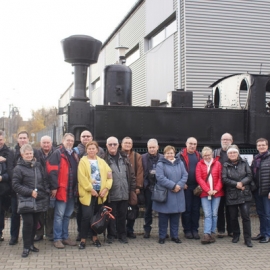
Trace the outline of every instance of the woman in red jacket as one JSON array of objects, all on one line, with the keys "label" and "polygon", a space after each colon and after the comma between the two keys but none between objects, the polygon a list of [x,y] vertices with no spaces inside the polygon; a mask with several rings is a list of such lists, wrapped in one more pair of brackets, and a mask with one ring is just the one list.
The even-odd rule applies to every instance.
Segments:
[{"label": "woman in red jacket", "polygon": [[221,175],[222,169],[220,162],[212,157],[212,149],[208,147],[204,147],[202,151],[202,155],[203,159],[199,161],[196,167],[196,179],[198,183],[202,188],[201,199],[202,206],[204,213],[204,236],[200,243],[207,244],[215,242],[215,235],[217,224],[217,214],[221,196],[224,196],[222,185]]}]

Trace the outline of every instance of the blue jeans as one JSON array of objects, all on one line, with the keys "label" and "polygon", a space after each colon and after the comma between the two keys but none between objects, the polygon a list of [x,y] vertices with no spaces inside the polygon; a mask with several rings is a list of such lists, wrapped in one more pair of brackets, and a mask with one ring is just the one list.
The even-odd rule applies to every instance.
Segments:
[{"label": "blue jeans", "polygon": [[208,200],[208,197],[205,197],[201,198],[202,206],[204,213],[204,234],[209,234],[214,233],[216,232],[217,222],[217,217],[218,209],[221,197],[216,197],[216,198],[212,196],[212,200]]},{"label": "blue jeans", "polygon": [[256,210],[259,217],[260,223],[260,234],[265,237],[270,237],[270,201],[268,198],[268,196],[260,196],[258,193],[258,188],[254,193],[254,197],[256,205]]},{"label": "blue jeans", "polygon": [[70,217],[73,212],[74,208],[74,198],[68,198],[67,202],[56,200],[55,204],[54,223],[53,227],[54,241],[63,240],[68,239],[69,236],[68,231]]},{"label": "blue jeans", "polygon": [[10,232],[11,238],[16,239],[18,239],[20,227],[20,214],[17,213],[17,197],[15,196],[11,196],[11,211],[12,209],[11,221]]},{"label": "blue jeans", "polygon": [[164,239],[166,238],[168,223],[169,220],[170,222],[170,234],[171,238],[178,238],[178,234],[179,224],[180,213],[164,214],[166,213],[159,213],[159,237],[160,239]]},{"label": "blue jeans", "polygon": [[151,228],[152,222],[152,202],[151,198],[152,194],[151,190],[148,188],[147,187],[144,191],[145,197],[145,207],[144,224],[144,231],[146,232],[150,232],[152,227]]},{"label": "blue jeans", "polygon": [[197,187],[195,186],[187,186],[189,187],[185,190],[184,190],[186,206],[186,211],[182,213],[182,224],[184,231],[185,235],[187,233],[198,232],[200,215],[201,199],[199,196],[195,196],[192,191]]}]

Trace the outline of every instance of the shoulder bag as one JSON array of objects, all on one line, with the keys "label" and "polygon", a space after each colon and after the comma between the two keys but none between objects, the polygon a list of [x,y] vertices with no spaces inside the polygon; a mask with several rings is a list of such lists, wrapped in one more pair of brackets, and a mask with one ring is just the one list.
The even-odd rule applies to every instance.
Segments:
[{"label": "shoulder bag", "polygon": [[160,184],[155,184],[154,188],[152,192],[151,200],[154,201],[162,203],[165,203],[167,200],[168,193],[168,189],[159,185]]},{"label": "shoulder bag", "polygon": [[[200,196],[202,193],[202,189],[200,185],[199,185],[193,190],[193,194],[196,196]],[[210,175],[212,168],[212,164],[210,168],[210,169],[207,175],[205,182],[207,182],[208,179]]]}]

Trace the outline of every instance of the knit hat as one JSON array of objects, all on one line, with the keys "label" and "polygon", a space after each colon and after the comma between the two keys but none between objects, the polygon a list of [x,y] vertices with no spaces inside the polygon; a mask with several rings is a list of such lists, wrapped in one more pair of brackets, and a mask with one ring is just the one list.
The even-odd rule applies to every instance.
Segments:
[{"label": "knit hat", "polygon": [[235,152],[233,151],[240,153],[240,151],[237,145],[230,145],[227,150],[227,154],[230,152]]}]

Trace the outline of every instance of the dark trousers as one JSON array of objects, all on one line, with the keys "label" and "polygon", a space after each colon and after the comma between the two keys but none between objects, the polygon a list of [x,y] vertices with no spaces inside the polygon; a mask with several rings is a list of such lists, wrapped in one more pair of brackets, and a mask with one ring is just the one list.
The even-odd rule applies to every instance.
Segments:
[{"label": "dark trousers", "polygon": [[107,203],[108,206],[112,208],[112,215],[116,218],[114,219],[110,219],[107,230],[108,230],[108,237],[110,238],[114,238],[117,236],[116,233],[117,231],[118,237],[119,238],[121,238],[126,236],[126,217],[127,213],[128,201],[127,200],[124,200],[120,201],[113,201],[109,203]]},{"label": "dark trousers", "polygon": [[20,227],[20,214],[17,213],[17,197],[13,196],[11,198],[11,211],[12,209],[11,221],[10,232],[11,238],[18,239]]},{"label": "dark trousers", "polygon": [[40,213],[25,213],[27,214],[22,214],[23,224],[22,234],[23,236],[23,242],[24,248],[29,249],[31,245],[33,245],[34,236],[35,236],[37,228],[38,221],[39,219]]},{"label": "dark trousers", "polygon": [[268,198],[268,196],[259,196],[258,189],[253,193],[256,205],[256,210],[259,217],[260,223],[260,234],[265,237],[270,237],[270,201]]},{"label": "dark trousers", "polygon": [[152,194],[151,190],[148,188],[147,187],[144,191],[145,199],[145,207],[144,224],[144,231],[146,232],[150,232],[152,227],[151,228],[152,222],[152,202],[151,198]]},{"label": "dark trousers", "polygon": [[188,186],[188,188],[184,190],[186,206],[186,211],[182,213],[182,224],[184,231],[184,233],[187,233],[198,232],[200,215],[201,199],[199,196],[195,196],[192,191],[197,187],[195,186]]},{"label": "dark trousers", "polygon": [[2,202],[3,198],[0,197],[0,236],[2,236],[4,228],[5,222],[5,211],[2,207]]},{"label": "dark trousers", "polygon": [[249,212],[250,208],[250,203],[248,202],[246,202],[242,204],[232,205],[228,206],[229,208],[231,220],[232,231],[234,236],[239,236],[240,234],[240,228],[239,226],[238,215],[240,209],[240,212],[242,220],[244,237],[245,240],[250,240],[251,238],[251,225]]},{"label": "dark trousers", "polygon": [[[226,224],[228,233],[232,233],[231,223],[230,220],[231,220],[230,216],[230,212],[228,208],[228,206],[226,206],[226,201],[225,196],[222,196],[220,202],[218,211],[218,215],[217,228],[218,232],[225,232],[226,228],[225,227],[225,222]],[[226,216],[226,220],[225,218]]]},{"label": "dark trousers", "polygon": [[179,224],[180,213],[167,214],[163,213],[159,213],[159,237],[160,239],[164,239],[166,238],[168,223],[169,220],[170,224],[170,236],[173,238],[178,238],[178,234]]},{"label": "dark trousers", "polygon": [[38,236],[42,236],[44,235],[49,236],[53,236],[53,230],[54,212],[54,208],[49,208],[47,212],[44,212],[40,213],[40,215],[39,219],[40,227],[37,231],[36,234]]},{"label": "dark trousers", "polygon": [[[94,215],[98,212],[101,206],[101,203],[99,206],[98,201],[98,197],[94,197],[92,196],[90,205],[89,206],[83,205],[81,204],[82,215],[81,226],[80,235],[82,239],[86,239],[89,231],[90,225],[91,220]],[[97,233],[93,230],[91,228],[91,235],[93,236],[97,236]]]},{"label": "dark trousers", "polygon": [[77,224],[77,230],[80,235],[81,228],[82,224],[81,226],[82,218],[82,205],[80,201],[79,200],[78,198],[77,200],[77,204],[76,202],[77,206],[76,204],[77,210],[76,218]]}]

